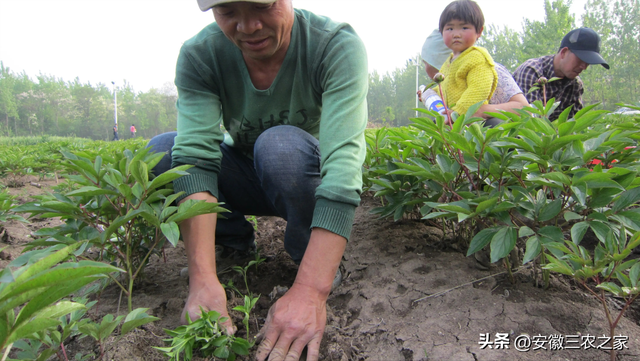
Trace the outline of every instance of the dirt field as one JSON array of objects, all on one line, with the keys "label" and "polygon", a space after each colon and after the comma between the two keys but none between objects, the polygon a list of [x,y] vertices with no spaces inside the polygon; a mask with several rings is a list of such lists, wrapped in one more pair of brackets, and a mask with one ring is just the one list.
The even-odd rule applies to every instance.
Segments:
[{"label": "dirt field", "polygon": [[[552,275],[550,289],[544,290],[535,286],[530,267],[520,268],[514,285],[504,276],[502,267],[479,271],[474,260],[455,250],[439,229],[418,221],[395,222],[377,219],[368,212],[379,202],[367,195],[358,209],[351,239],[344,257],[345,279],[329,298],[327,326],[321,349],[321,360],[469,360],[609,360],[608,350],[596,349],[608,332],[604,313],[600,305],[582,289],[566,278]],[[163,346],[164,328],[176,328],[188,289],[187,280],[180,277],[180,270],[186,266],[184,247],[166,249],[167,259],[154,258],[145,272],[146,276],[135,291],[134,307],[145,307],[162,320],[133,331],[121,339],[112,337],[107,344],[105,360],[166,360],[153,346]],[[269,307],[276,300],[268,295],[278,286],[287,287],[295,280],[296,268],[282,248],[285,221],[275,218],[258,218],[258,246],[267,261],[259,267],[260,279],[253,270],[250,275],[250,288],[261,296],[251,321],[254,334],[263,323]],[[620,322],[616,334],[628,339],[617,360],[640,360],[640,305],[634,305]],[[12,246],[0,254],[0,268],[18,254],[34,230],[54,224],[55,220],[34,220],[31,225],[9,224],[1,243]],[[111,286],[101,294],[99,306],[90,313],[95,319],[118,310],[119,290]],[[79,351],[85,354],[98,351],[95,343],[86,338],[72,341],[66,346],[71,358]],[[32,195],[41,193],[55,182],[49,180],[42,189],[29,185],[9,190],[23,203]],[[528,352],[516,350],[515,340],[542,339],[537,345],[533,343]],[[219,275],[223,283],[233,278],[235,284],[242,284],[240,276],[233,271]],[[550,350],[555,344],[548,341],[557,337],[566,338],[559,344],[579,349]],[[490,342],[499,341],[485,347],[481,345],[481,334],[488,334]],[[594,336],[593,347],[579,347],[590,336]],[[241,314],[232,311],[236,324],[241,328]],[[229,292],[230,302],[241,303]],[[611,303],[615,307],[620,303],[612,298]],[[508,346],[499,339],[509,339]]]}]

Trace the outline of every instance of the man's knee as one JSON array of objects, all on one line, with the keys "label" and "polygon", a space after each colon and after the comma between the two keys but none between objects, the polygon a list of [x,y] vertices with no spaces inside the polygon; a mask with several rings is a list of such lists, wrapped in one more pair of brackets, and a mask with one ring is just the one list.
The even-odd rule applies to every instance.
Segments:
[{"label": "man's knee", "polygon": [[284,180],[288,179],[292,182],[298,182],[296,174],[302,177],[307,177],[317,175],[319,178],[320,158],[317,140],[307,132],[299,128],[291,126],[279,126],[268,129],[257,140],[254,147],[254,160],[257,173],[260,178],[264,180],[265,176],[280,178]]},{"label": "man's knee", "polygon": [[171,168],[171,152],[177,132],[168,132],[166,133],[160,134],[154,137],[148,142],[147,147],[151,149],[152,152],[159,153],[164,153],[164,155],[160,162],[151,170],[156,175],[162,174]]}]

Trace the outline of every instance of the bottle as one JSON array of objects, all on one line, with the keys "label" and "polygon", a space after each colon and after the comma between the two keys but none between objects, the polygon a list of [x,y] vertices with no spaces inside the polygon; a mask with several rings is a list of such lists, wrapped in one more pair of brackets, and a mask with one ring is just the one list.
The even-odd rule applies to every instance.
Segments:
[{"label": "bottle", "polygon": [[428,110],[433,110],[441,114],[445,114],[445,109],[443,101],[440,97],[432,88],[424,90],[426,86],[422,85],[418,88],[422,91],[422,99],[425,106]]}]

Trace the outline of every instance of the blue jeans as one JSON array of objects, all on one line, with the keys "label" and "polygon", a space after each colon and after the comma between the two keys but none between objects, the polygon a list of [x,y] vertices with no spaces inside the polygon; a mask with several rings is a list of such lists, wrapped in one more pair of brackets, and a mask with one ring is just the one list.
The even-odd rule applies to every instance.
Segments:
[{"label": "blue jeans", "polygon": [[[221,213],[226,218],[218,217],[216,231],[216,243],[240,250],[245,250],[252,246],[254,241],[254,231],[252,225],[245,219],[244,215],[267,216],[277,216],[287,220],[287,225],[284,240],[285,249],[296,263],[300,263],[308,244],[311,231],[310,227],[315,206],[315,190],[321,181],[320,172],[320,156],[318,140],[303,130],[293,126],[283,125],[267,129],[259,136],[255,144],[253,160],[235,149],[224,144],[220,145],[223,157],[218,182],[219,192],[218,201],[232,213]],[[165,152],[165,155],[152,171],[156,174],[160,174],[171,168],[171,152],[177,132],[171,132],[157,135],[149,141],[148,145],[154,152]]]}]

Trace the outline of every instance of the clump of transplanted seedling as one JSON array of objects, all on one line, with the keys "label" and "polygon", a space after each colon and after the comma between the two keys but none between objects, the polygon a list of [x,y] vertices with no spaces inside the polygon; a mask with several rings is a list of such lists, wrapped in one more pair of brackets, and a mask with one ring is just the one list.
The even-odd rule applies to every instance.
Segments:
[{"label": "clump of transplanted seedling", "polygon": [[[227,322],[228,317],[221,317],[220,313],[215,311],[206,311],[201,308],[201,317],[193,321],[187,313],[187,325],[180,326],[173,330],[164,330],[171,338],[163,340],[171,345],[167,347],[156,347],[172,360],[179,361],[182,356],[185,361],[190,360],[196,352],[205,357],[211,356],[232,361],[239,355],[248,355],[250,350],[255,344],[255,337],[251,337],[249,324],[251,312],[259,299],[260,295],[255,296],[249,289],[247,275],[251,265],[256,267],[266,260],[260,257],[259,252],[256,252],[255,259],[250,261],[245,267],[233,266],[234,270],[242,275],[248,294],[243,296],[244,305],[235,306],[232,310],[243,313],[243,322],[246,332],[246,339],[226,334],[223,323]],[[242,294],[231,280],[224,287],[230,289],[242,296]]]}]

